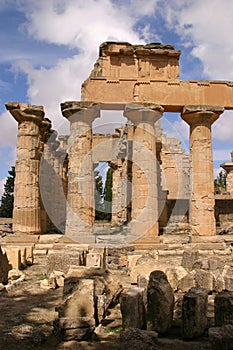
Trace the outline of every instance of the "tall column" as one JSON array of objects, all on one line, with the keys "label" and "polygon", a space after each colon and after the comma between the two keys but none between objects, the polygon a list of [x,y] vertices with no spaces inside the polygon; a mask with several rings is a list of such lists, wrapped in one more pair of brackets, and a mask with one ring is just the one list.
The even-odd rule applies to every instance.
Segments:
[{"label": "tall column", "polygon": [[6,109],[9,110],[18,123],[17,158],[15,169],[16,175],[15,179],[14,198],[13,223],[13,231],[17,234],[39,234],[41,231],[41,226],[39,182],[39,166],[41,153],[40,150],[40,126],[44,116],[44,111],[42,106],[37,106],[14,102],[10,102],[6,104]]},{"label": "tall column", "polygon": [[218,119],[220,114],[225,110],[221,107],[207,106],[186,106],[183,108],[182,119],[190,125],[190,152],[192,164],[192,186],[190,210],[191,224],[191,232],[192,236],[212,236],[216,234],[216,225],[214,211],[215,202],[214,195],[214,185],[213,162],[212,148],[211,125]]},{"label": "tall column", "polygon": [[67,209],[66,226],[65,234],[72,239],[86,243],[94,242],[94,238],[92,230],[93,228],[95,214],[94,205],[94,180],[92,156],[92,123],[96,117],[99,117],[99,105],[88,102],[66,102],[61,104],[62,115],[70,121],[71,130],[68,153],[69,157],[68,176]]},{"label": "tall column", "polygon": [[220,165],[226,172],[226,189],[228,193],[232,196],[233,196],[233,156],[231,162],[227,162],[223,163]]},{"label": "tall column", "polygon": [[158,207],[157,169],[156,150],[156,140],[154,123],[161,118],[163,111],[163,107],[153,104],[135,104],[137,103],[127,105],[124,115],[134,123],[135,129],[133,139],[132,170],[132,189],[131,234],[138,238],[135,243],[149,244],[159,242]]}]

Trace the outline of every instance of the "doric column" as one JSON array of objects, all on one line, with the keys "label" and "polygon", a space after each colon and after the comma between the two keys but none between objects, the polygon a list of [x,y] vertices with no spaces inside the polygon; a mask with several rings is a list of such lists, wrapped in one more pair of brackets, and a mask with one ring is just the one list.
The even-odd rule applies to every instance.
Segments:
[{"label": "doric column", "polygon": [[222,107],[206,106],[186,106],[183,108],[182,119],[190,125],[190,152],[192,164],[192,187],[190,211],[191,223],[191,232],[192,236],[211,236],[216,234],[216,227],[214,211],[215,202],[214,195],[214,185],[213,162],[212,147],[211,126],[218,118],[224,109]]},{"label": "doric column", "polygon": [[62,115],[70,120],[71,132],[69,140],[68,157],[69,155],[68,178],[67,209],[66,226],[65,234],[71,238],[81,242],[90,243],[94,241],[94,237],[92,231],[95,216],[94,205],[94,180],[92,156],[92,123],[96,117],[99,117],[99,105],[88,102],[66,102],[61,104]]},{"label": "doric column", "polygon": [[227,162],[223,163],[220,165],[226,172],[226,189],[228,193],[232,196],[233,196],[233,158],[231,162]]},{"label": "doric column", "polygon": [[[46,118],[46,119],[43,120],[40,127],[40,153],[41,153],[40,158],[40,160],[43,155],[43,153],[46,147],[46,144],[49,138],[51,127],[52,125],[50,120]],[[47,230],[47,215],[43,202],[42,197],[41,200],[41,233],[45,233]],[[46,173],[45,176],[47,175]]]},{"label": "doric column", "polygon": [[128,104],[124,114],[135,126],[133,140],[132,163],[132,189],[131,234],[138,237],[135,243],[149,244],[159,242],[158,209],[157,167],[156,152],[156,140],[154,123],[161,118],[163,111],[163,107],[153,104]]},{"label": "doric column", "polygon": [[10,102],[6,104],[6,109],[9,110],[18,123],[17,158],[15,169],[16,175],[15,179],[14,198],[13,223],[13,231],[18,234],[39,234],[41,231],[41,223],[39,183],[39,167],[41,152],[40,126],[44,116],[44,111],[42,106],[37,106],[14,102]]}]

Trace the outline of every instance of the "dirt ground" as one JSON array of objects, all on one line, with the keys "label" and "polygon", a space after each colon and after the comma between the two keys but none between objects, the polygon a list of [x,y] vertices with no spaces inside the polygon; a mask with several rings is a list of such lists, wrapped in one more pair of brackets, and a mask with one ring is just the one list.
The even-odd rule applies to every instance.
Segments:
[{"label": "dirt ground", "polygon": [[114,325],[119,326],[114,318],[109,317],[109,329],[101,335],[101,339],[96,339],[92,342],[77,342],[73,341],[67,342],[63,342],[59,336],[53,333],[53,322],[57,315],[55,308],[61,300],[62,296],[62,287],[55,290],[45,290],[40,287],[40,283],[46,276],[46,256],[36,256],[35,262],[33,266],[27,268],[23,271],[26,276],[25,281],[20,285],[9,292],[0,294],[0,350],[16,350],[47,349],[52,350],[69,349],[73,350],[80,349],[90,350],[95,349],[104,349],[108,350],[113,349],[119,349],[119,336]]}]

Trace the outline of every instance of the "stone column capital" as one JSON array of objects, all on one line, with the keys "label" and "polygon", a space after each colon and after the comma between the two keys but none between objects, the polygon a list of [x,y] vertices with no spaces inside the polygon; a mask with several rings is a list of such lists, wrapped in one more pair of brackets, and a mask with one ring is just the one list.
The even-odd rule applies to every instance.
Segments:
[{"label": "stone column capital", "polygon": [[141,123],[148,123],[153,124],[159,120],[162,116],[164,109],[162,106],[151,103],[130,103],[125,106],[124,116],[128,118],[131,122],[137,125]]},{"label": "stone column capital", "polygon": [[182,119],[186,122],[191,126],[199,125],[199,124],[211,126],[219,117],[224,111],[224,107],[220,106],[197,105],[188,105],[183,107],[183,110],[181,115]]},{"label": "stone column capital", "polygon": [[75,122],[81,121],[86,123],[90,125],[94,120],[100,116],[100,104],[95,103],[87,101],[69,101],[61,103],[61,111],[63,115],[63,116],[69,120],[71,124]]},{"label": "stone column capital", "polygon": [[30,121],[35,122],[39,124],[41,123],[44,117],[44,110],[43,106],[39,106],[33,105],[17,102],[9,102],[5,104],[6,109],[8,110],[19,124],[25,121]]},{"label": "stone column capital", "polygon": [[232,171],[233,171],[233,162],[226,162],[219,165],[228,173]]}]

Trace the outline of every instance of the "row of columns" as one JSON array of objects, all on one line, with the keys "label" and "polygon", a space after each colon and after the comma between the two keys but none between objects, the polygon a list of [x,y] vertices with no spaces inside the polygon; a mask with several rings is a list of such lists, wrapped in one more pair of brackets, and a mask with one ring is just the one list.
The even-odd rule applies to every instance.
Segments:
[{"label": "row of columns", "polygon": [[[132,154],[132,208],[131,235],[134,240],[148,244],[159,242],[158,211],[158,193],[155,124],[163,116],[163,107],[153,104],[137,104],[133,103],[126,106],[124,114],[134,125],[133,149]],[[71,132],[69,140],[69,177],[67,198],[66,234],[70,237],[83,242],[93,242],[92,228],[94,223],[94,185],[92,155],[92,122],[99,117],[100,105],[89,102],[74,102],[61,103],[62,115],[69,120]],[[45,121],[43,107],[14,103],[7,103],[6,107],[18,122],[18,137],[15,187],[14,222],[14,233],[35,234],[41,232],[41,214],[43,210],[40,199],[39,186],[39,166],[45,140],[42,140],[41,130],[50,130],[51,126]],[[181,115],[184,121],[190,125],[190,151],[192,162],[192,190],[190,211],[192,235],[197,236],[208,236],[215,235],[213,162],[212,151],[211,126],[223,111],[223,107],[203,106],[185,106]]]}]

